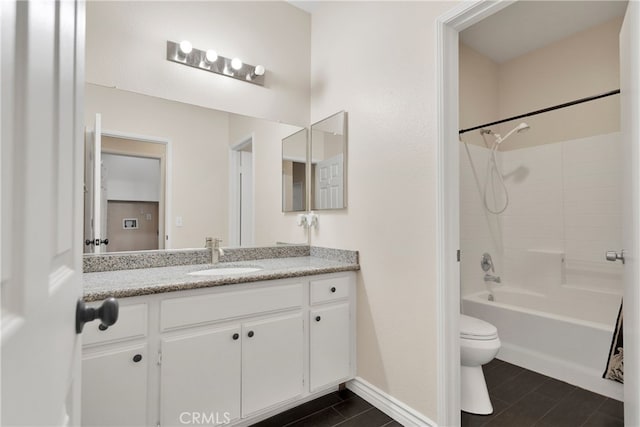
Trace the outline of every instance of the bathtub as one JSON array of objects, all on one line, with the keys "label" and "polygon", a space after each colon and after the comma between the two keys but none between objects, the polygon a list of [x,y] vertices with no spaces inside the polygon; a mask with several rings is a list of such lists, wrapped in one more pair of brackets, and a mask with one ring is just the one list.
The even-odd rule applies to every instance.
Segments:
[{"label": "bathtub", "polygon": [[601,378],[605,368],[621,299],[619,295],[563,286],[554,290],[552,296],[503,285],[492,291],[494,301],[489,300],[489,290],[464,296],[462,300],[462,313],[490,322],[496,326],[502,345],[497,358],[618,400],[623,400],[623,384]]}]

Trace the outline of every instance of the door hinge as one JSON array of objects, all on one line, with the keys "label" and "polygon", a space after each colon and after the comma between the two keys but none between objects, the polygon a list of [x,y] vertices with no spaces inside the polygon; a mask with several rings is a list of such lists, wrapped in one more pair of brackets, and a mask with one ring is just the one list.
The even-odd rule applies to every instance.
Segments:
[{"label": "door hinge", "polygon": [[161,351],[158,352],[158,356],[157,365],[160,366],[161,366],[162,362],[162,355]]},{"label": "door hinge", "polygon": [[457,251],[457,262],[460,262],[461,260],[461,251],[459,248]]}]

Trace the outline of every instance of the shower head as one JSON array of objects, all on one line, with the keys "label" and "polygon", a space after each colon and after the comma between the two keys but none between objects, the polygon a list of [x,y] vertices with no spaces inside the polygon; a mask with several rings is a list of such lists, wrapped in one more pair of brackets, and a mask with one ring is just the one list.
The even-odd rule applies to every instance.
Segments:
[{"label": "shower head", "polygon": [[501,144],[515,132],[520,133],[526,131],[530,129],[530,127],[527,123],[523,122],[522,122],[503,137],[500,137],[502,136],[496,134],[496,144],[499,145]]}]

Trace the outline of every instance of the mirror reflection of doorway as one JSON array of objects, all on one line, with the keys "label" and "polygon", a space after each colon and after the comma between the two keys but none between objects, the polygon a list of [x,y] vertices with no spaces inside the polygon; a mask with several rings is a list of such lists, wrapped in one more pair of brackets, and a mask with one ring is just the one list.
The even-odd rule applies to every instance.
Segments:
[{"label": "mirror reflection of doorway", "polygon": [[254,245],[254,198],[253,189],[254,185],[253,178],[253,138],[252,136],[231,147],[230,154],[230,215],[229,222],[230,232],[228,246],[235,246],[250,247]]},{"label": "mirror reflection of doorway", "polygon": [[[158,249],[158,222],[159,202],[124,201],[112,200],[108,200],[107,205],[107,234],[110,240],[107,250],[109,252],[151,250]],[[136,219],[135,226],[128,226],[128,222],[133,223],[132,219]]]},{"label": "mirror reflection of doorway", "polygon": [[109,147],[108,138],[104,138],[102,160],[105,194],[103,198],[107,202],[106,218],[101,219],[106,222],[106,231],[109,243],[106,247],[106,252],[130,251],[159,249],[159,210],[161,187],[161,163],[159,158],[134,156],[108,153]]},{"label": "mirror reflection of doorway", "polygon": [[[168,141],[149,137],[131,136],[115,132],[102,131],[100,125],[100,115],[96,115],[96,129],[88,134],[85,157],[85,231],[86,239],[85,252],[108,252],[141,250],[164,249],[168,243],[167,229],[165,225],[166,211],[168,205],[167,188]],[[124,227],[124,219],[133,219],[137,227]],[[93,241],[102,241],[98,246]]]}]

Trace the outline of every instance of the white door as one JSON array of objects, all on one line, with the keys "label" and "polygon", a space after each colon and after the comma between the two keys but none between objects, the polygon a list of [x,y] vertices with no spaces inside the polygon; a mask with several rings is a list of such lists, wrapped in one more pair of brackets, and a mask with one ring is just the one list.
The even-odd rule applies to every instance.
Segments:
[{"label": "white door", "polygon": [[106,238],[106,187],[104,169],[102,163],[102,139],[101,114],[96,114],[94,122],[93,130],[87,131],[85,139],[85,158],[84,187],[85,193],[84,202],[86,206],[84,216],[85,242],[84,253],[101,253],[101,240]]},{"label": "white door", "polygon": [[241,151],[240,154],[240,230],[240,238],[239,245],[246,247],[254,245],[253,224],[254,224],[253,191],[253,155],[252,151]]},{"label": "white door", "polygon": [[344,200],[343,153],[336,156],[319,162],[315,166],[315,185],[316,191],[314,209],[338,209],[344,207]]},{"label": "white door", "polygon": [[630,0],[620,35],[621,128],[623,141],[624,158],[623,173],[623,242],[625,262],[623,275],[624,287],[624,365],[625,425],[634,426],[640,425],[640,350],[638,337],[640,333],[640,267],[639,263],[640,245],[640,176],[639,172],[640,160],[640,107],[639,103],[640,93],[639,87],[640,71],[640,4]]},{"label": "white door", "polygon": [[230,152],[230,179],[229,208],[229,239],[228,246],[241,246],[246,247],[254,245],[254,193],[253,189],[254,185],[253,176],[253,138],[252,136],[231,147]]},{"label": "white door", "polygon": [[1,326],[1,425],[78,425],[80,421],[80,357],[81,341],[75,330],[76,301],[82,296],[81,271],[83,237],[82,188],[83,177],[82,140],[84,69],[84,2],[24,1],[5,0],[0,2],[1,38],[2,143],[0,152],[2,173]]}]

